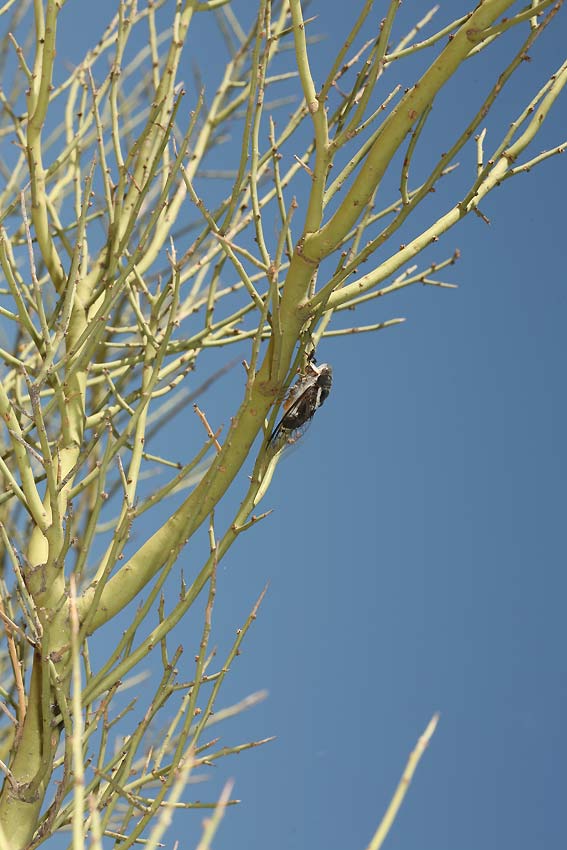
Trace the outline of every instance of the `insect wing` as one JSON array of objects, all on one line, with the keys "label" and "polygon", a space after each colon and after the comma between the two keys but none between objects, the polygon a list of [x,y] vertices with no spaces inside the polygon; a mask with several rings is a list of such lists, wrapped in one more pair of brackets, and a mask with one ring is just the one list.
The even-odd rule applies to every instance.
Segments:
[{"label": "insect wing", "polygon": [[311,375],[302,376],[290,390],[283,404],[284,413],[274,428],[269,439],[268,444],[272,444],[277,442],[280,435],[285,431],[292,431],[294,426],[289,424],[294,421],[296,417],[296,412],[299,408],[302,402],[303,395],[308,388],[315,382],[317,376]]},{"label": "insect wing", "polygon": [[283,405],[284,413],[290,412],[298,403],[303,395],[309,388],[313,386],[317,379],[317,375],[310,374],[302,376],[291,389]]},{"label": "insect wing", "polygon": [[295,412],[301,402],[302,398],[300,395],[287,409],[274,428],[270,436],[268,443],[274,445],[280,442],[280,438],[285,434],[288,436],[295,430],[294,425],[290,427],[290,423],[295,415]]}]

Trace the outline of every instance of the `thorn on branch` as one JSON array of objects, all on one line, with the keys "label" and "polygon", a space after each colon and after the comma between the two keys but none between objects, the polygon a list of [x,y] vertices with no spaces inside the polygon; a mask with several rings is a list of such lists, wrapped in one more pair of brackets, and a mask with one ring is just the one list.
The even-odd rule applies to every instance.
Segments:
[{"label": "thorn on branch", "polygon": [[313,171],[302,161],[300,157],[295,154],[294,153],[294,158],[305,171],[312,177],[313,177]]},{"label": "thorn on branch", "polygon": [[474,211],[474,212],[477,216],[483,220],[485,224],[490,225],[490,219],[476,207],[475,206]]},{"label": "thorn on branch", "polygon": [[213,440],[217,453],[221,453],[221,448],[220,444],[217,439],[217,437],[220,433],[221,429],[219,428],[216,433],[213,432],[203,411],[202,412],[196,403],[193,406],[195,412],[201,420],[206,430],[208,437]]}]

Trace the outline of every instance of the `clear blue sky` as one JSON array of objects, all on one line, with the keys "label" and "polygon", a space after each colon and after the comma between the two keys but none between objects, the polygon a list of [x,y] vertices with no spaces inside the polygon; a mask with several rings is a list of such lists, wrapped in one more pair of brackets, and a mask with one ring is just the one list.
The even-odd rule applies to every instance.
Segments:
[{"label": "clear blue sky", "polygon": [[[226,744],[276,735],[277,741],[218,766],[213,785],[198,794],[212,798],[229,775],[243,804],[226,815],[215,850],[241,848],[359,850],[365,848],[393,792],[408,755],[434,711],[441,711],[441,722],[386,846],[392,850],[483,850],[555,848],[564,844],[567,824],[564,771],[567,708],[565,514],[566,471],[565,330],[567,322],[565,207],[567,159],[558,157],[500,187],[482,206],[492,224],[470,216],[427,256],[441,261],[458,246],[463,258],[442,277],[460,285],[456,291],[418,288],[372,303],[352,317],[360,325],[406,315],[407,324],[380,333],[323,341],[318,355],[334,367],[334,390],[302,443],[280,466],[263,507],[275,513],[240,541],[222,564],[216,615],[217,641],[226,645],[268,580],[269,592],[226,689],[227,704],[266,687],[269,700],[222,728]],[[498,47],[470,62],[437,106],[429,139],[433,161],[465,123],[471,98],[475,103],[500,70]],[[563,9],[497,107],[496,125],[505,127],[563,59],[567,16]],[[312,50],[313,72],[319,83],[360,2],[332,3],[314,0],[308,14],[318,14],[317,30],[328,37]],[[98,36],[114,3],[65,5],[58,54],[72,58],[79,39]],[[530,154],[567,138],[567,100],[563,96]],[[202,818],[197,812],[169,830],[169,847],[178,836],[184,849],[195,845]],[[211,92],[221,71],[205,38],[186,63],[206,60],[205,81]],[[403,5],[398,36],[430,6],[422,1]],[[470,6],[445,3],[437,18],[446,22]],[[475,156],[461,157],[464,181],[471,178]],[[174,422],[170,439],[183,440],[184,421]],[[409,223],[405,236],[418,233],[425,216]],[[230,375],[215,392],[232,394]],[[392,201],[395,182],[384,187],[384,202]],[[255,4],[234,0],[236,13]],[[214,392],[206,402],[215,414]],[[376,3],[378,17],[387,5]]]}]

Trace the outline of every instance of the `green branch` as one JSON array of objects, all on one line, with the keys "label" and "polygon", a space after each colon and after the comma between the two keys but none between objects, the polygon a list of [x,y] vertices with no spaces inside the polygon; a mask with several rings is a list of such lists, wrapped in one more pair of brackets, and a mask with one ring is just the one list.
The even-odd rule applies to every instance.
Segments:
[{"label": "green branch", "polygon": [[393,156],[412,127],[427,107],[431,105],[437,93],[450,78],[476,45],[488,37],[488,27],[512,4],[514,0],[486,0],[477,9],[446,46],[438,57],[385,120],[360,171],[339,207],[330,220],[317,231],[307,235],[304,247],[305,256],[316,263],[320,261],[334,250],[359,218],[366,204],[380,182]]}]

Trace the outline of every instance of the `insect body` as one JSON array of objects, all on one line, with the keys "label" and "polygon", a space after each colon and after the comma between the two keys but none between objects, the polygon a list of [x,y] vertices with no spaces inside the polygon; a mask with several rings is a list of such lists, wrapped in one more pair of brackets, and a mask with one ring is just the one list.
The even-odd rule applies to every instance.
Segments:
[{"label": "insect body", "polygon": [[291,389],[284,403],[284,414],[275,427],[269,439],[269,444],[281,445],[287,442],[292,442],[297,432],[311,420],[317,410],[323,403],[329,394],[332,384],[332,367],[327,363],[317,366],[313,359],[308,362],[306,371]]}]

